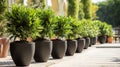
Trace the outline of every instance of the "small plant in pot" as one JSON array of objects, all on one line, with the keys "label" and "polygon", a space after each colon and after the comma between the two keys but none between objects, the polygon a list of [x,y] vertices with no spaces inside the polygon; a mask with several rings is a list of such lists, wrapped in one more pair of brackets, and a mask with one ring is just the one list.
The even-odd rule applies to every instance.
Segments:
[{"label": "small plant in pot", "polygon": [[113,41],[113,35],[112,26],[110,25],[106,26],[108,27],[108,31],[107,36],[108,36],[107,41],[108,43],[112,43]]},{"label": "small plant in pot", "polygon": [[107,27],[107,23],[105,22],[97,21],[97,26],[99,27],[99,31],[98,40],[101,44],[104,44],[105,43],[107,39],[106,40],[108,31]]},{"label": "small plant in pot", "polygon": [[75,38],[77,41],[77,46],[76,53],[81,53],[85,45],[85,40],[80,34],[82,33],[82,29],[81,26],[82,28],[81,23],[79,20],[76,24],[77,24],[76,30],[75,28],[76,34],[77,36]]},{"label": "small plant in pot", "polygon": [[67,17],[61,16],[57,16],[55,20],[55,24],[56,24],[54,28],[54,33],[57,38],[53,40],[51,41],[53,41],[53,45],[52,56],[54,59],[58,59],[63,58],[63,57],[65,54],[67,47],[67,41],[64,39],[70,31],[71,26],[70,25],[67,19]]},{"label": "small plant in pot", "polygon": [[78,25],[76,20],[70,17],[68,17],[69,23],[71,27],[71,30],[69,34],[68,33],[66,40],[67,38],[67,45],[66,56],[73,56],[76,51],[77,47],[77,41],[75,39],[78,34]]},{"label": "small plant in pot", "polygon": [[54,17],[54,12],[50,9],[37,9],[37,15],[41,21],[40,25],[43,27],[42,31],[38,33],[41,34],[37,37],[38,38],[34,40],[35,44],[35,49],[36,47],[35,52],[34,58],[36,62],[46,62],[49,58],[51,54],[52,48],[52,42],[49,38],[51,37],[53,31],[53,27],[54,23],[53,24],[52,20]]},{"label": "small plant in pot", "polygon": [[85,40],[85,44],[84,49],[87,49],[89,47],[90,41],[89,34],[88,34],[90,29],[89,28],[89,20],[82,19],[84,20],[80,21],[80,36],[82,36]]},{"label": "small plant in pot", "polygon": [[97,37],[99,33],[99,29],[95,22],[93,21],[91,21],[89,27],[90,28],[89,32],[90,42],[90,46],[93,45],[95,45],[97,42]]},{"label": "small plant in pot", "polygon": [[[33,38],[37,36],[38,35],[39,27],[40,27],[39,24],[40,23],[38,19],[37,20],[36,12],[33,8],[22,6],[24,5],[13,5],[10,12],[6,12],[5,15],[7,19],[9,22],[7,24],[7,29],[8,33],[12,34],[11,35],[11,38],[14,38],[14,41],[10,43],[10,52],[13,60],[17,67],[18,66],[28,66],[31,62],[31,60],[34,54],[35,48],[35,43],[31,42],[29,42],[26,40],[28,37],[32,37]],[[16,42],[16,38],[19,38],[18,42],[17,40]]]}]

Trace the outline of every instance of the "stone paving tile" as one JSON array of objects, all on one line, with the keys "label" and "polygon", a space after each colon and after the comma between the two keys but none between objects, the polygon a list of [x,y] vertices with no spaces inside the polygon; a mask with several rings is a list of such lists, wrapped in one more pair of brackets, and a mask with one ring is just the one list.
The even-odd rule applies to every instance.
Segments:
[{"label": "stone paving tile", "polygon": [[[120,67],[120,48],[95,48],[99,46],[99,47],[102,46],[102,47],[105,46],[107,46],[107,47],[112,45],[113,46],[120,46],[119,42],[118,44],[114,44],[114,43],[112,44],[108,44],[98,45],[100,44],[91,47],[86,50],[85,50],[81,53],[75,53],[75,55],[73,56],[66,56],[62,59],[55,59],[49,58],[51,59],[47,61],[49,62],[43,63],[35,63],[34,60],[32,62],[30,66],[28,67]],[[16,67],[12,60],[10,56],[9,56],[6,58],[1,59],[0,57],[0,67]]]}]

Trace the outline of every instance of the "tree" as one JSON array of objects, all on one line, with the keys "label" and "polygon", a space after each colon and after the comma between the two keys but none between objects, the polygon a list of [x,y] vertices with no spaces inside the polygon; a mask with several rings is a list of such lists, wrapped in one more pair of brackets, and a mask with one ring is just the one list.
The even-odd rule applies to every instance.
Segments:
[{"label": "tree", "polygon": [[92,18],[91,16],[92,20],[94,20],[98,18],[96,14],[96,12],[97,12],[99,8],[98,5],[94,4],[92,4],[91,7],[91,14]]},{"label": "tree", "polygon": [[78,15],[79,7],[79,0],[68,0],[68,13],[67,11],[68,14],[67,15],[72,17],[78,19]]},{"label": "tree", "polygon": [[87,19],[91,19],[91,0],[81,0],[81,2],[83,5],[83,11],[85,15],[84,18]]},{"label": "tree", "polygon": [[[43,9],[44,8],[46,7],[46,0],[31,0],[31,2],[32,6],[33,4],[37,9],[38,7]],[[29,0],[29,1],[30,1],[30,0]]]},{"label": "tree", "polygon": [[78,16],[79,20],[82,20],[84,17],[83,6],[83,5],[80,1],[79,6],[79,12]]},{"label": "tree", "polygon": [[98,3],[99,9],[97,12],[97,16],[99,17],[99,20],[107,22],[113,26],[116,27],[114,26],[119,26],[120,25],[119,21],[120,23],[120,8],[119,10],[120,6],[120,0],[107,0],[104,2]]}]

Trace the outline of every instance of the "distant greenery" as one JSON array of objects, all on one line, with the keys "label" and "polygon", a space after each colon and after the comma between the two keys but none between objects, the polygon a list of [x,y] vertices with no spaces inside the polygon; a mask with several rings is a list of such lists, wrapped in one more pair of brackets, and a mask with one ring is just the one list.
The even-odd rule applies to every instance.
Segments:
[{"label": "distant greenery", "polygon": [[35,8],[45,8],[46,6],[46,0],[37,0],[39,1],[35,0],[32,0],[31,4],[32,2],[32,6],[33,4]]},{"label": "distant greenery", "polygon": [[99,18],[99,20],[107,22],[113,26],[115,27],[120,25],[120,0],[106,0],[105,2],[101,2],[98,4],[99,8],[98,12],[97,10],[97,15]]},{"label": "distant greenery", "polygon": [[80,1],[79,4],[79,11],[78,16],[79,20],[82,20],[84,17],[83,6],[83,5]]},{"label": "distant greenery", "polygon": [[0,0],[0,14],[1,14],[5,11],[6,7],[6,0]]},{"label": "distant greenery", "polygon": [[5,34],[6,30],[5,25],[6,27],[5,16],[4,18],[4,13],[7,7],[7,5],[6,0],[0,0],[0,36],[3,36]]},{"label": "distant greenery", "polygon": [[90,19],[94,20],[98,19],[97,13],[95,12],[97,12],[99,8],[97,4],[92,4],[91,7],[91,14],[92,18]]},{"label": "distant greenery", "polygon": [[85,19],[91,19],[91,0],[81,0],[81,2],[83,5],[83,11],[85,15],[84,16]]},{"label": "distant greenery", "polygon": [[67,11],[68,15],[69,16],[70,16],[74,18],[78,19],[78,15],[79,7],[79,0],[68,0],[68,13]]}]

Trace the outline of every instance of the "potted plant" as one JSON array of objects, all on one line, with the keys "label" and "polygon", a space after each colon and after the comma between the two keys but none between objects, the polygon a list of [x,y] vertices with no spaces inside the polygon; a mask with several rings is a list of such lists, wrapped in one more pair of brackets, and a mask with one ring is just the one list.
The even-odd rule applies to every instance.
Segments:
[{"label": "potted plant", "polygon": [[71,27],[70,33],[68,34],[66,40],[67,38],[67,45],[66,56],[73,56],[76,51],[77,47],[77,41],[75,39],[78,34],[78,24],[76,20],[70,17],[68,17],[68,20]]},{"label": "potted plant", "polygon": [[81,53],[85,45],[85,40],[80,34],[82,30],[81,28],[82,26],[81,27],[81,23],[82,22],[79,21],[75,22],[75,24],[74,28],[75,26],[74,31],[73,29],[75,36],[74,34],[75,38],[74,36],[75,40],[77,40],[77,46],[76,53]]},{"label": "potted plant", "polygon": [[81,28],[80,32],[80,36],[82,36],[85,40],[85,44],[84,49],[87,49],[89,47],[90,41],[89,34],[88,34],[90,29],[89,28],[89,20],[82,19],[84,20],[80,21],[80,30]]},{"label": "potted plant", "polygon": [[[40,26],[39,25],[40,22],[39,21],[36,16],[36,12],[33,8],[22,6],[24,5],[14,5],[11,7],[11,11],[9,13],[8,10],[5,14],[6,17],[9,22],[7,24],[7,29],[8,33],[12,34],[11,35],[11,38],[14,38],[14,41],[10,43],[10,52],[13,60],[17,67],[18,66],[28,66],[31,62],[31,60],[34,54],[35,47],[35,43],[31,42],[28,42],[26,39],[29,37],[33,38],[37,36],[39,31],[40,30],[38,30]],[[16,42],[16,38],[19,38],[18,42],[17,40]]]},{"label": "potted plant", "polygon": [[67,43],[64,38],[66,37],[69,32],[71,27],[66,17],[62,16],[57,16],[55,20],[55,22],[54,33],[57,38],[52,40],[53,41],[53,45],[52,56],[53,58],[58,59],[63,58],[63,57],[65,54],[67,47]]},{"label": "potted plant", "polygon": [[89,27],[90,28],[89,32],[90,42],[90,46],[93,45],[95,45],[97,42],[97,37],[99,33],[99,29],[97,25],[95,24],[97,24],[95,21],[91,21]]},{"label": "potted plant", "polygon": [[40,25],[44,28],[41,29],[43,30],[38,33],[41,34],[37,37],[38,38],[34,40],[35,44],[35,49],[36,47],[35,52],[34,58],[36,62],[45,62],[49,59],[52,49],[52,42],[49,38],[51,37],[53,31],[53,27],[54,23],[53,24],[52,20],[54,17],[54,12],[50,9],[37,9],[37,16],[39,17],[39,21],[40,19],[41,21]]},{"label": "potted plant", "polygon": [[98,40],[101,44],[105,43],[107,39],[106,40],[108,31],[107,27],[107,23],[105,22],[98,21],[97,24],[98,28],[99,26],[99,31]]},{"label": "potted plant", "polygon": [[107,37],[108,35],[107,41],[108,43],[112,43],[113,41],[113,35],[112,26],[110,25],[108,25],[108,30]]}]

